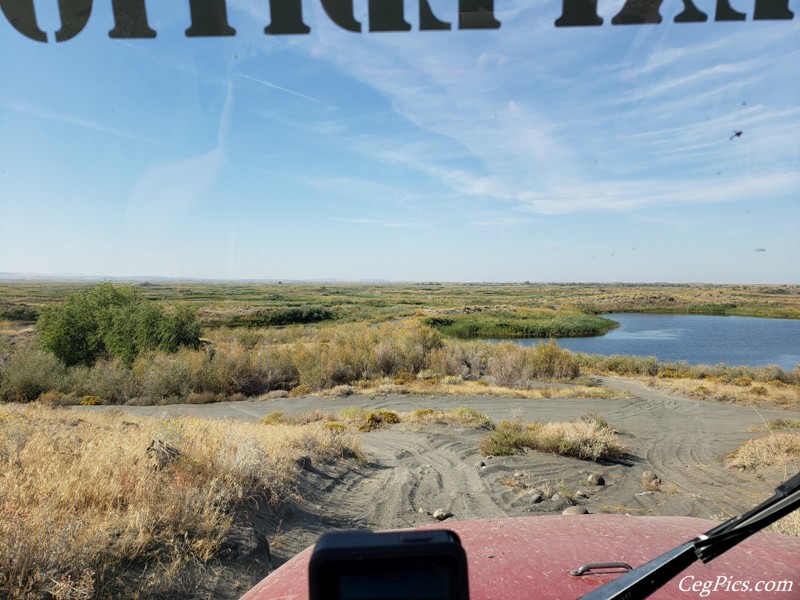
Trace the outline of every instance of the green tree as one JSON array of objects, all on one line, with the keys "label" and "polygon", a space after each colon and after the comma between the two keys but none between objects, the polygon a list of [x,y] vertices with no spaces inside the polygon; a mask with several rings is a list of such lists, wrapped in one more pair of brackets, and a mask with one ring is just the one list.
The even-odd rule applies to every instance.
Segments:
[{"label": "green tree", "polygon": [[41,315],[38,322],[39,333],[43,346],[67,365],[91,365],[98,359],[110,356],[119,359],[129,367],[138,355],[151,350],[176,351],[181,346],[197,347],[199,343],[200,329],[195,312],[183,305],[167,312],[143,296],[135,288],[104,283],[71,296],[62,304],[48,308]]}]

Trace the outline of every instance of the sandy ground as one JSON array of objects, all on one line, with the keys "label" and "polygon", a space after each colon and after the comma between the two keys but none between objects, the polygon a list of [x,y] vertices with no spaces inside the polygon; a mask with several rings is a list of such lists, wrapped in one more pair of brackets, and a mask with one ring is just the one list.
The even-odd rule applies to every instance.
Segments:
[{"label": "sandy ground", "polygon": [[[314,541],[323,532],[337,528],[366,527],[376,529],[411,527],[434,521],[431,515],[437,508],[451,512],[454,520],[538,514],[560,514],[568,503],[549,499],[533,504],[531,489],[551,486],[586,494],[575,501],[593,513],[686,516],[720,519],[745,511],[770,495],[784,477],[783,468],[759,475],[726,468],[724,458],[745,441],[759,435],[751,430],[772,417],[799,418],[800,413],[744,407],[684,399],[628,380],[607,378],[602,384],[632,393],[634,397],[603,400],[579,399],[513,399],[490,397],[465,398],[406,396],[277,399],[268,401],[122,408],[139,415],[190,416],[254,421],[277,409],[289,415],[317,408],[334,411],[351,405],[408,412],[420,408],[443,410],[466,405],[482,411],[495,421],[519,418],[544,421],[573,419],[591,411],[605,417],[632,451],[628,460],[601,464],[535,452],[506,457],[483,458],[476,449],[484,432],[452,426],[411,427],[403,424],[359,435],[368,457],[365,464],[313,465],[304,473],[303,499],[277,518],[257,514],[253,524],[270,538],[273,566],[277,567]],[[642,471],[651,470],[662,480],[661,491],[648,492],[642,487]],[[263,569],[252,569],[230,597],[236,597],[264,575]],[[589,473],[602,473],[606,485],[596,486],[586,482]],[[797,465],[788,466],[787,476],[797,471]],[[218,598],[225,585],[215,589]]]}]

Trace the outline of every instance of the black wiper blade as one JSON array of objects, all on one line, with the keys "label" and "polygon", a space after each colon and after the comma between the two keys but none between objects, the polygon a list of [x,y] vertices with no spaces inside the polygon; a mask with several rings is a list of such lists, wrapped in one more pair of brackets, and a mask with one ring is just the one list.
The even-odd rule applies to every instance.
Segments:
[{"label": "black wiper blade", "polygon": [[694,546],[697,556],[702,562],[707,563],[748,537],[793,511],[800,506],[800,472],[792,478],[778,487],[773,497],[739,517],[735,517],[708,532],[697,541]]},{"label": "black wiper blade", "polygon": [[709,562],[753,534],[800,507],[800,473],[776,488],[775,494],[760,505],[742,515],[734,517],[694,539],[621,576],[615,580],[581,597],[581,600],[631,600],[648,597],[657,590],[698,559],[704,562]]}]

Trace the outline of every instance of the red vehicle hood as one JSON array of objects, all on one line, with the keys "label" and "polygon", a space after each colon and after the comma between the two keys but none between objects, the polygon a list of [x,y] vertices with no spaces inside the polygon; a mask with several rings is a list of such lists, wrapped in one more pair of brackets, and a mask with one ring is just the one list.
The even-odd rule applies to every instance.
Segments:
[{"label": "red vehicle hood", "polygon": [[[577,515],[573,516],[540,516],[471,521],[450,521],[419,528],[446,528],[455,531],[460,537],[468,558],[470,593],[472,600],[493,600],[558,598],[577,598],[619,576],[619,572],[572,577],[568,572],[587,563],[610,562],[626,562],[635,568],[717,525],[714,521],[685,517],[632,517],[620,515]],[[651,597],[666,599],[710,598],[714,600],[751,597],[799,598],[800,591],[800,539],[775,533],[760,532],[708,564],[695,563]],[[277,569],[246,594],[241,600],[302,600],[308,598],[308,563],[312,549],[308,548]],[[742,594],[744,584],[751,592]]]}]

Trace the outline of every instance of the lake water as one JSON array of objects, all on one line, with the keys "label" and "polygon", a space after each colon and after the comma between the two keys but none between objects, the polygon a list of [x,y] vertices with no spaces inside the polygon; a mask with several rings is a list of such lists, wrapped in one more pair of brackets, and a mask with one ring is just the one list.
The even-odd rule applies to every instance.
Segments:
[{"label": "lake water", "polygon": [[[691,364],[714,364],[721,362],[733,365],[759,366],[776,364],[786,370],[792,370],[800,361],[800,320],[793,320],[720,316],[642,314],[630,313],[603,314],[621,325],[604,336],[584,338],[558,338],[559,346],[578,352],[607,355],[621,354],[657,357],[661,361],[685,361]],[[512,340],[525,345],[536,345],[541,339]]]}]

